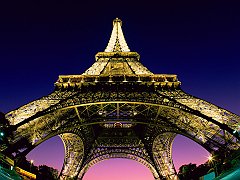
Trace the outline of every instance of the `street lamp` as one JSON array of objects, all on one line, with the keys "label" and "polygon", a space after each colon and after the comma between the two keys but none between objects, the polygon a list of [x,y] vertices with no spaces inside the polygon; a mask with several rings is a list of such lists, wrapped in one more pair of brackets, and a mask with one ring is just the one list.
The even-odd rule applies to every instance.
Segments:
[{"label": "street lamp", "polygon": [[35,160],[30,160],[30,171],[31,173],[31,168],[34,161]]},{"label": "street lamp", "polygon": [[213,157],[211,153],[208,158],[208,161],[211,162],[213,161]]},{"label": "street lamp", "polygon": [[212,163],[213,167],[216,177],[218,176],[217,168],[214,157],[211,153],[208,158],[209,163]]}]

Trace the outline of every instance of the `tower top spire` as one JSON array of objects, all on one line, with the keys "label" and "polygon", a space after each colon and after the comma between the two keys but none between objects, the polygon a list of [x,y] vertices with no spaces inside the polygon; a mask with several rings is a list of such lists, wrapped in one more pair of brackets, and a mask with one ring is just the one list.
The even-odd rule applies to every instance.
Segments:
[{"label": "tower top spire", "polygon": [[113,20],[113,28],[110,39],[107,46],[105,50],[105,52],[129,52],[130,50],[128,46],[124,37],[123,32],[121,27],[122,25],[122,21],[118,18],[117,18]]},{"label": "tower top spire", "polygon": [[119,19],[118,17],[114,19],[113,22],[113,28],[115,24],[116,23],[120,23],[121,27],[122,26],[122,22],[121,19]]},{"label": "tower top spire", "polygon": [[166,86],[171,87],[179,87],[180,83],[178,80],[176,75],[168,74],[155,74],[148,70],[140,61],[140,55],[136,52],[130,51],[124,38],[123,33],[121,28],[122,22],[119,18],[113,19],[113,28],[111,36],[108,44],[104,52],[98,52],[95,56],[96,61],[92,65],[91,67],[86,70],[83,74],[79,75],[69,75],[59,76],[59,78],[55,85],[59,88],[72,86],[73,87],[79,86],[81,88],[82,84],[87,85],[99,84],[101,85],[111,83],[120,83],[121,85],[129,83],[131,84],[136,83],[152,85],[164,87]]}]

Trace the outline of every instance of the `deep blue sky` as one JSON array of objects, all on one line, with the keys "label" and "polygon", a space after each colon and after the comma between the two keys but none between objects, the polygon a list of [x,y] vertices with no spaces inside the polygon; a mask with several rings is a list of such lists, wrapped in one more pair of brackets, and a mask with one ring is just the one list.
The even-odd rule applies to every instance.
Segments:
[{"label": "deep blue sky", "polygon": [[219,1],[183,1],[179,2],[175,1],[137,2],[133,3],[121,1],[112,1],[103,3],[102,1],[91,1],[83,3],[44,3],[40,1],[15,3],[12,1],[8,4],[0,3],[0,50],[1,72],[0,111],[7,112],[35,99],[47,94],[53,90],[53,85],[60,74],[82,74],[94,61],[94,54],[105,49],[112,29],[112,21],[116,16],[123,20],[123,29],[126,40],[131,50],[139,52],[141,56],[141,62],[155,73],[170,73],[177,74],[182,84],[183,90],[240,114],[240,86],[239,73],[240,12],[237,3]]},{"label": "deep blue sky", "polygon": [[53,91],[54,83],[60,74],[81,74],[95,61],[94,57],[97,52],[104,50],[109,40],[112,28],[112,20],[118,16],[123,22],[123,30],[127,43],[132,51],[137,51],[141,56],[141,62],[154,73],[166,73],[177,74],[182,84],[182,90],[225,108],[240,115],[240,73],[239,68],[240,50],[240,13],[237,1],[210,0],[206,1],[173,1],[169,0],[145,1],[93,1],[89,1],[74,3],[66,1],[68,3],[60,3],[37,1],[24,1],[4,3],[0,1],[0,83],[0,111],[7,112]]}]

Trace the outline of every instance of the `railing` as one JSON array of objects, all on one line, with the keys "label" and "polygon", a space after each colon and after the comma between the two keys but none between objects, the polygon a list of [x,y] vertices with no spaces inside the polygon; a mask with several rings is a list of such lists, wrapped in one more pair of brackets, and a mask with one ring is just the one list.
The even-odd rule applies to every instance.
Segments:
[{"label": "railing", "polygon": [[32,180],[36,179],[36,175],[27,171],[22,169],[18,167],[15,168],[15,169],[18,174],[24,177],[26,177]]},{"label": "railing", "polygon": [[55,86],[60,87],[77,86],[75,85],[98,83],[136,83],[145,83],[157,85],[166,86],[172,86],[176,87],[180,86],[181,82],[177,80],[177,75],[167,74],[153,74],[155,75],[149,74],[150,75],[143,74],[145,75],[60,75],[59,78],[55,84]]}]

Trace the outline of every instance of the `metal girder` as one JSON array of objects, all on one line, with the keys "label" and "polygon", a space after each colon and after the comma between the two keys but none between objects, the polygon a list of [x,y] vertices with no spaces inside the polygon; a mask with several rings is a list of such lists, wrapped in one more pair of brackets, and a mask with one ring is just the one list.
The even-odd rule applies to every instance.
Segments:
[{"label": "metal girder", "polygon": [[[225,110],[219,111],[222,110],[213,105],[205,103],[204,109],[202,106],[197,104],[201,100],[191,99],[195,100],[194,103],[183,103],[186,101],[178,97],[176,99],[171,96],[166,96],[166,94],[153,92],[149,91],[133,92],[123,92],[119,91],[117,92],[113,92],[117,89],[109,89],[113,91],[106,92],[101,91],[93,92],[86,92],[79,93],[72,97],[58,103],[32,116],[25,119],[25,123],[34,119],[38,117],[49,113],[58,109],[69,108],[79,106],[83,106],[87,104],[109,103],[120,102],[129,102],[129,99],[133,103],[142,103],[144,104],[166,106],[170,108],[181,109],[181,110],[195,115],[202,118],[206,119],[214,124],[218,125],[222,129],[227,131],[234,136],[233,131],[239,128],[239,117]],[[213,117],[210,113],[213,108]],[[187,102],[191,102],[188,97]],[[195,107],[201,108],[197,110]],[[18,127],[21,123],[15,126]],[[186,98],[186,95],[182,96]],[[203,105],[204,101],[201,101]],[[230,125],[226,125],[227,122]],[[201,112],[200,110],[203,109]],[[172,95],[172,93],[169,94]],[[208,109],[209,110],[203,110]]]},{"label": "metal girder", "polygon": [[41,98],[31,102],[21,107],[6,114],[6,118],[7,118],[11,125],[15,125],[36,114],[58,103],[62,100],[64,99],[64,101],[67,97],[71,96],[77,92],[67,91],[55,91],[50,94]]},{"label": "metal girder", "polygon": [[94,165],[104,160],[112,158],[124,158],[133,160],[138,162],[148,168],[152,173],[155,179],[157,180],[159,179],[159,175],[156,169],[154,164],[149,157],[149,156],[146,151],[142,145],[138,146],[132,147],[99,147],[95,146],[90,152],[90,153],[86,159],[83,164],[84,165],[82,168],[78,177],[80,179],[82,179],[84,175],[87,171],[90,168]]},{"label": "metal girder", "polygon": [[219,107],[211,103],[191,95],[184,92],[185,91],[180,90],[177,90],[173,91],[158,91],[160,94],[165,95],[171,98],[172,98],[178,102],[203,114],[207,116],[212,118],[220,123],[225,124],[233,130],[238,130],[240,126],[240,116],[237,115],[225,109]]}]

